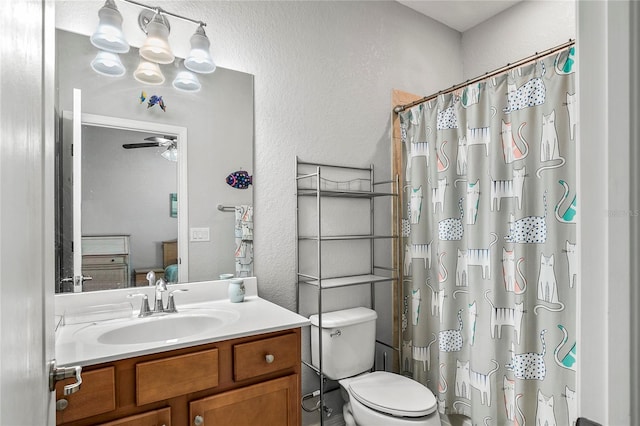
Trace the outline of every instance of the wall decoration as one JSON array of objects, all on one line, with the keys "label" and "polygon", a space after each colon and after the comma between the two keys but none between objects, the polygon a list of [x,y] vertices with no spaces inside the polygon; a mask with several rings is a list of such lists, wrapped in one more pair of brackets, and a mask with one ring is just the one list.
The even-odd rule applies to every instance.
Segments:
[{"label": "wall decoration", "polygon": [[239,189],[247,189],[253,182],[253,176],[250,176],[248,172],[243,170],[239,170],[232,173],[227,176],[226,179],[227,184],[234,188]]}]

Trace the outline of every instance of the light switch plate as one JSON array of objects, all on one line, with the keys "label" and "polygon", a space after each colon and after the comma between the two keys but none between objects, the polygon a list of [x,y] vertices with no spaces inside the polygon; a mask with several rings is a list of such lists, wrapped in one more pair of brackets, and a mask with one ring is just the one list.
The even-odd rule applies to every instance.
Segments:
[{"label": "light switch plate", "polygon": [[203,228],[190,228],[190,241],[194,242],[201,241],[210,241],[210,229],[207,227]]}]

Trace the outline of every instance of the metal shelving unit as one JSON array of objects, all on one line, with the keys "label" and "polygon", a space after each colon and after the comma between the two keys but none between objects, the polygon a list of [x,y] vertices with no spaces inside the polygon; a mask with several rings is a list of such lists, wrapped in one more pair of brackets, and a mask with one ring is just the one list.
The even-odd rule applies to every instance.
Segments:
[{"label": "metal shelving unit", "polygon": [[[399,238],[399,225],[393,226],[390,219],[389,226],[391,232],[387,235],[375,234],[375,199],[382,197],[392,197],[393,201],[397,200],[399,184],[397,175],[395,180],[375,182],[374,177],[374,169],[372,165],[366,168],[316,163],[303,161],[296,157],[295,173],[296,185],[296,242],[297,264],[296,309],[301,314],[301,286],[307,286],[314,290],[317,298],[316,312],[321,325],[324,310],[323,291],[337,288],[370,285],[371,308],[375,310],[375,285],[384,282],[392,283],[398,280],[398,272],[395,268],[375,265],[376,242],[382,240],[391,240]],[[323,202],[327,199],[340,199],[346,203],[355,200],[369,200],[368,232],[352,232],[328,234],[323,230]],[[323,252],[327,251],[325,244],[339,244],[339,242],[364,242],[370,255],[368,270],[355,274],[331,274],[323,264]],[[317,367],[310,361],[303,360],[303,364],[317,373],[320,379],[319,397],[320,425],[324,425],[324,415],[323,410],[326,378],[323,373],[322,346],[322,333],[319,327]],[[316,254],[315,265],[303,271],[301,259],[302,253],[301,244],[313,244]],[[301,218],[315,214],[315,223],[306,225],[305,233],[301,233]],[[314,201],[313,206],[308,203],[302,208],[300,200],[309,198]]]}]

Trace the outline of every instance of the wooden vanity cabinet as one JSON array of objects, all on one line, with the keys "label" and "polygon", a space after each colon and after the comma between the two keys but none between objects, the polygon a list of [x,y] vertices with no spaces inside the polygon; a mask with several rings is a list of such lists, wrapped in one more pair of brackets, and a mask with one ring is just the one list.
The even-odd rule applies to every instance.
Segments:
[{"label": "wooden vanity cabinet", "polygon": [[301,361],[300,328],[246,337],[153,354],[85,367],[82,372],[83,384],[77,393],[67,396],[62,395],[62,387],[74,380],[59,382],[56,387],[57,425],[74,426],[96,425],[123,426],[135,425],[162,426],[212,425],[295,426],[300,425],[300,369]]}]

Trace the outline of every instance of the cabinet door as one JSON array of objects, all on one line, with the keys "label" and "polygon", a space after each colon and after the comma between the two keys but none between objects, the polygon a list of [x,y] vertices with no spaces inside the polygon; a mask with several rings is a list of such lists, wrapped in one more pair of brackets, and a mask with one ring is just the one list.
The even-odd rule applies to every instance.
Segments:
[{"label": "cabinet door", "polygon": [[152,411],[141,414],[130,416],[106,423],[101,424],[98,426],[171,426],[171,408],[166,408]]},{"label": "cabinet door", "polygon": [[73,381],[73,379],[69,379],[56,384],[56,398],[58,402],[58,406],[56,423],[60,424],[108,412],[116,409],[115,372],[114,366],[95,370],[87,371],[82,373],[83,382],[81,388],[77,392],[67,396],[63,395],[63,386]]},{"label": "cabinet door", "polygon": [[272,380],[194,401],[190,403],[190,425],[198,425],[271,426],[299,426],[298,393],[298,375],[291,375],[281,378]]}]

